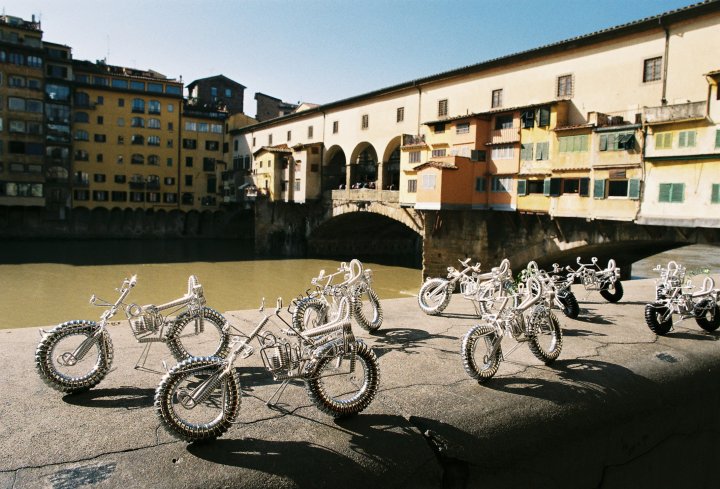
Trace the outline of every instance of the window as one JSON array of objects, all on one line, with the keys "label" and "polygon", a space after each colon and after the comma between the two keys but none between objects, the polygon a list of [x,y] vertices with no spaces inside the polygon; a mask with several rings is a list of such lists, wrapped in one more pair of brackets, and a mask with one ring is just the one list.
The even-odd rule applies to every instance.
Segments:
[{"label": "window", "polygon": [[163,196],[164,203],[176,203],[177,201],[177,194],[175,193],[165,193]]},{"label": "window", "polygon": [[522,161],[531,161],[533,158],[533,147],[534,147],[532,143],[527,143],[529,144],[522,144],[521,147],[521,156],[520,156]]},{"label": "window", "polygon": [[365,114],[361,116],[361,129],[366,130],[364,129],[368,129],[369,125],[369,115],[367,114]]},{"label": "window", "polygon": [[419,151],[413,151],[409,153],[409,163],[420,163],[421,159],[421,152]]},{"label": "window", "polygon": [[119,98],[118,101],[118,107],[123,107],[125,106],[125,102],[124,98]]},{"label": "window", "polygon": [[551,113],[549,107],[541,107],[538,111],[538,127],[546,127],[550,125],[550,117]]},{"label": "window", "polygon": [[215,170],[215,159],[206,157],[204,158],[203,159],[203,171],[208,172],[214,172]]},{"label": "window", "polygon": [[720,204],[720,184],[712,184],[711,189],[711,203],[714,204]]},{"label": "window", "polygon": [[144,192],[131,192],[130,195],[130,201],[133,202],[143,202],[144,200]]},{"label": "window", "polygon": [[495,108],[502,107],[502,100],[503,90],[501,89],[497,89],[492,91],[491,106],[491,108]]},{"label": "window", "polygon": [[396,122],[403,122],[404,120],[404,107],[398,107],[396,111]]},{"label": "window", "polygon": [[98,95],[96,101],[96,105],[103,105],[104,103],[104,96]]},{"label": "window", "polygon": [[193,157],[188,156],[185,160],[185,166],[188,167],[192,167],[193,165]]},{"label": "window", "polygon": [[458,123],[456,126],[456,134],[468,134],[470,131],[470,124],[468,123]]},{"label": "window", "polygon": [[84,123],[88,123],[89,121],[89,116],[87,112],[76,112],[74,115],[74,122]]},{"label": "window", "polygon": [[12,111],[26,111],[26,106],[25,99],[17,97],[8,97],[8,109]]},{"label": "window", "polygon": [[273,143],[273,136],[274,135],[270,134],[268,136],[268,145],[272,145]]},{"label": "window", "polygon": [[332,132],[333,134],[337,134],[339,131],[339,121],[333,121],[332,128]]},{"label": "window", "polygon": [[198,132],[202,132],[205,133],[209,132],[209,124],[204,122],[200,122],[199,124],[198,122]]},{"label": "window", "polygon": [[557,84],[556,97],[573,97],[573,75],[564,75],[557,78]]},{"label": "window", "polygon": [[563,179],[562,186],[562,194],[579,194],[580,188],[580,179],[571,178],[569,179]]},{"label": "window", "polygon": [[445,132],[445,123],[436,123],[438,124],[434,124],[433,129],[434,133],[439,134],[441,134]]},{"label": "window", "polygon": [[161,129],[161,123],[160,119],[154,118],[150,118],[148,121],[147,127],[151,129]]},{"label": "window", "polygon": [[197,132],[197,123],[195,122],[190,121],[186,121],[184,126],[184,130],[187,131]]},{"label": "window", "polygon": [[74,154],[74,160],[77,161],[89,161],[89,153],[85,150],[76,150]]},{"label": "window", "polygon": [[219,142],[217,141],[210,141],[210,140],[205,142],[205,149],[209,151],[218,151],[219,149]]},{"label": "window", "polygon": [[492,192],[510,192],[512,189],[512,184],[511,186],[512,181],[510,177],[500,177],[494,176],[496,177],[492,177],[492,189],[491,187]]},{"label": "window", "polygon": [[89,141],[89,134],[87,131],[83,130],[76,130],[74,135],[74,139],[77,141]]},{"label": "window", "polygon": [[436,175],[434,174],[431,174],[427,175],[422,175],[422,188],[425,189],[434,189],[436,184]]},{"label": "window", "polygon": [[558,151],[561,153],[574,152],[584,152],[588,151],[588,135],[576,135],[574,136],[567,136],[559,137],[558,140],[559,147]]},{"label": "window", "polygon": [[135,153],[137,154],[132,154],[131,160],[131,164],[133,164],[140,165],[145,163],[145,160],[144,155]]},{"label": "window", "polygon": [[192,186],[193,184],[193,176],[191,175],[186,175],[185,178],[185,185],[188,186]]},{"label": "window", "polygon": [[672,142],[673,136],[672,132],[663,132],[654,134],[655,148],[658,149],[672,149]]},{"label": "window", "polygon": [[163,89],[163,85],[159,83],[150,83],[149,81],[147,88],[148,92],[153,92],[162,93]]},{"label": "window", "polygon": [[95,173],[93,178],[94,182],[99,183],[104,183],[106,180],[106,175],[104,174]]},{"label": "window", "polygon": [[475,191],[478,192],[485,192],[486,190],[486,178],[484,177],[476,177],[475,184]]},{"label": "window", "polygon": [[143,128],[145,127],[145,123],[143,118],[141,117],[132,117],[131,122],[131,127],[138,127]]},{"label": "window", "polygon": [[657,81],[661,79],[662,57],[657,57],[644,60],[643,78],[643,82]]},{"label": "window", "polygon": [[120,117],[119,117],[116,122],[117,126],[119,127],[123,127],[125,126],[125,122],[124,118]]},{"label": "window", "polygon": [[443,99],[438,102],[438,115],[439,117],[443,117],[448,115],[448,101],[447,99]]},{"label": "window", "polygon": [[313,126],[308,126],[308,138],[311,139],[313,138]]},{"label": "window", "polygon": [[111,194],[111,200],[114,202],[126,202],[127,200],[127,192],[123,191],[112,191]]},{"label": "window", "polygon": [[159,166],[159,156],[157,155],[149,155],[147,160],[147,164],[153,166]]},{"label": "window", "polygon": [[288,142],[291,141],[292,137],[292,133],[289,129],[287,132],[287,140]]},{"label": "window", "polygon": [[509,129],[513,127],[513,115],[500,115],[495,117],[495,124],[494,129],[497,130],[505,129]]},{"label": "window", "polygon": [[118,155],[116,159],[116,163],[118,164],[122,164],[124,163],[124,159],[123,155]]},{"label": "window", "polygon": [[147,144],[150,146],[160,146],[160,137],[158,136],[149,136],[147,139]]},{"label": "window", "polygon": [[535,146],[535,160],[549,160],[549,142],[538,142]]},{"label": "window", "polygon": [[104,117],[102,116],[97,116],[97,124],[99,125],[103,125],[104,123]]},{"label": "window", "polygon": [[683,202],[684,198],[684,183],[661,183],[659,186],[659,193],[658,202],[679,203]]},{"label": "window", "polygon": [[534,126],[535,114],[535,110],[526,110],[521,113],[521,128],[533,128]]},{"label": "window", "polygon": [[74,190],[73,194],[74,200],[79,201],[88,201],[89,199],[89,191],[85,190]]},{"label": "window", "polygon": [[697,132],[693,130],[689,131],[679,131],[678,146],[679,148],[690,147],[696,147]]},{"label": "window", "polygon": [[432,152],[432,157],[442,157],[446,156],[446,149],[444,148],[440,149],[433,149]]},{"label": "window", "polygon": [[128,88],[128,84],[127,80],[119,79],[115,79],[113,78],[111,82],[111,87],[116,88],[126,89]]},{"label": "window", "polygon": [[159,101],[155,100],[150,100],[148,104],[148,113],[151,114],[160,114],[161,112],[161,106]]},{"label": "window", "polygon": [[630,132],[626,133],[606,134],[600,134],[600,142],[599,151],[605,151],[632,150],[635,146],[635,140],[634,133]]},{"label": "window", "polygon": [[513,145],[500,145],[492,148],[491,157],[494,160],[513,159],[514,155],[514,149]]},{"label": "window", "polygon": [[486,161],[486,150],[471,150],[471,161]]},{"label": "window", "polygon": [[193,139],[183,139],[183,148],[186,149],[196,149],[197,147],[197,140]]},{"label": "window", "polygon": [[106,142],[106,135],[104,134],[94,134],[94,142],[97,142],[102,143]]},{"label": "window", "polygon": [[132,103],[132,107],[131,111],[134,113],[144,113],[145,111],[145,102],[144,100],[139,98],[135,98]]},{"label": "window", "polygon": [[144,136],[136,134],[131,136],[131,144],[134,145],[143,145],[144,143]]},{"label": "window", "polygon": [[[716,129],[715,142],[715,148],[720,148],[720,129],[718,129],[717,131]],[[720,91],[719,92],[720,94]]]},{"label": "window", "polygon": [[117,140],[117,144],[120,145],[124,144],[124,136],[122,135],[118,135]]},{"label": "window", "polygon": [[119,184],[123,184],[126,183],[126,176],[124,175],[115,175],[114,178],[114,182]]},{"label": "window", "polygon": [[410,193],[416,193],[417,189],[417,180],[415,179],[408,179],[407,182],[407,192]]}]

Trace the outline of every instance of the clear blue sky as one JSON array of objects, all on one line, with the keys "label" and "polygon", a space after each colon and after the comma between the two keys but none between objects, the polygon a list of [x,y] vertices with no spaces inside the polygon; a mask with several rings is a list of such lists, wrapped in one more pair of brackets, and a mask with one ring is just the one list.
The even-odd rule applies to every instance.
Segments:
[{"label": "clear blue sky", "polygon": [[74,59],[96,60],[106,58],[109,64],[154,70],[187,83],[199,78],[222,74],[246,86],[245,113],[255,116],[254,92],[262,92],[293,103],[300,101],[326,103],[400,83],[648,17],[695,3],[688,0],[493,0],[193,0],[0,0],[5,14],[30,19],[33,14],[41,19],[45,40],[72,46]]}]

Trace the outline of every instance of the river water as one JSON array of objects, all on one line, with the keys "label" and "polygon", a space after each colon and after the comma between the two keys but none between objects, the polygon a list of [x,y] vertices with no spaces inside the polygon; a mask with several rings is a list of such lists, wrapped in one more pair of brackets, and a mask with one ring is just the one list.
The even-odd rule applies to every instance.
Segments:
[{"label": "river water", "polygon": [[[88,305],[88,298],[93,294],[112,302],[118,297],[115,288],[120,286],[124,278],[137,274],[138,280],[127,301],[141,304],[160,304],[182,296],[186,292],[188,275],[195,274],[203,286],[208,305],[220,311],[257,308],[263,296],[271,304],[278,296],[287,301],[309,288],[311,279],[323,268],[329,273],[337,270],[340,261],[312,259],[256,259],[242,242],[227,240],[160,240],[33,241],[3,241],[0,245],[0,329],[52,325],[72,319],[97,319],[102,309]],[[655,277],[654,266],[674,260],[690,269],[710,267],[713,273],[720,273],[720,247],[705,245],[694,245],[662,253],[635,263],[632,272],[633,278]],[[381,299],[409,297],[417,294],[421,281],[421,271],[417,269],[371,263],[365,263],[373,272],[373,286]]]}]

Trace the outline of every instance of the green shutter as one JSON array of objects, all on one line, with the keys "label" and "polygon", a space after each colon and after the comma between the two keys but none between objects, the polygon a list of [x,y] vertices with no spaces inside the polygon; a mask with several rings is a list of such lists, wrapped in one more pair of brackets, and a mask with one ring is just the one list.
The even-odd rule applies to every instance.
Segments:
[{"label": "green shutter", "polygon": [[695,147],[696,145],[696,131],[689,131],[688,134],[687,146],[690,147]]},{"label": "green shutter", "polygon": [[589,196],[589,184],[590,178],[585,177],[587,178],[580,178],[579,189],[579,195],[585,197]]},{"label": "green shutter", "polygon": [[606,151],[608,148],[608,136],[605,134],[601,135],[600,134],[600,138],[599,149],[601,151]]},{"label": "green shutter", "polygon": [[670,196],[671,202],[684,202],[684,184],[675,184],[671,184],[671,192]]},{"label": "green shutter", "polygon": [[550,109],[546,107],[539,109],[539,121],[538,126],[541,127],[545,127],[550,125]]},{"label": "green shutter", "polygon": [[678,147],[683,148],[681,147],[686,147],[687,143],[687,132],[682,130],[679,134],[679,138]]},{"label": "green shutter", "polygon": [[522,196],[527,195],[527,180],[523,179],[519,179],[518,181],[517,188],[517,192],[518,196]]},{"label": "green shutter", "polygon": [[672,184],[665,183],[661,183],[659,186],[659,191],[658,202],[670,202]]},{"label": "green shutter", "polygon": [[715,148],[720,148],[720,129],[716,130],[715,144]]},{"label": "green shutter", "polygon": [[632,200],[639,200],[640,196],[640,179],[630,179],[628,186],[628,197]]},{"label": "green shutter", "polygon": [[605,194],[606,180],[602,179],[594,180],[594,184],[593,195],[594,199],[605,199]]},{"label": "green shutter", "polygon": [[543,182],[543,195],[546,196],[550,196],[551,180],[550,178],[545,178]]},{"label": "green shutter", "polygon": [[720,203],[720,184],[712,184],[711,199],[711,203],[716,204]]},{"label": "green shutter", "polygon": [[568,152],[568,137],[560,137],[559,139],[558,137],[559,147],[559,152],[562,153]]},{"label": "green shutter", "polygon": [[588,149],[588,136],[586,135],[581,135],[577,137],[581,138],[580,139],[580,151],[585,153]]}]

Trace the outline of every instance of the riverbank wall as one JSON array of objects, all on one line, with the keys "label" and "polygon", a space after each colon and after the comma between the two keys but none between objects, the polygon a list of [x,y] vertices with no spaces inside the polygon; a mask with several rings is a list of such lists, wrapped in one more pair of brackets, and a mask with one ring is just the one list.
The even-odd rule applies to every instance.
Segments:
[{"label": "riverbank wall", "polygon": [[0,232],[3,237],[12,239],[55,238],[73,239],[96,238],[181,238],[185,237],[202,238],[252,239],[254,235],[254,214],[252,210],[184,211],[177,209],[168,210],[134,209],[77,208],[69,210],[62,220],[48,219],[42,207],[0,207]]}]

